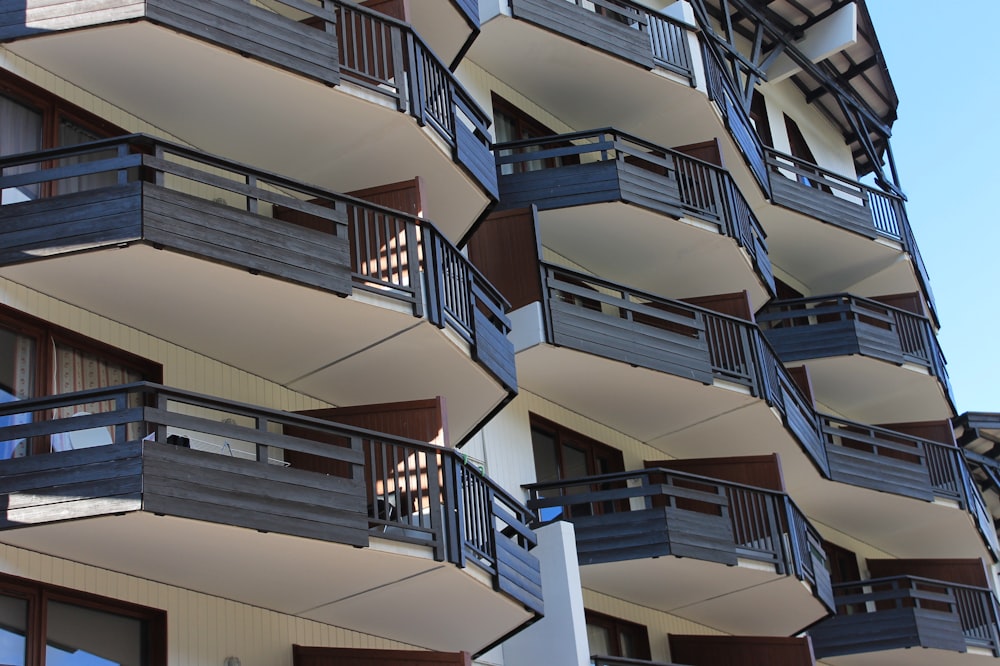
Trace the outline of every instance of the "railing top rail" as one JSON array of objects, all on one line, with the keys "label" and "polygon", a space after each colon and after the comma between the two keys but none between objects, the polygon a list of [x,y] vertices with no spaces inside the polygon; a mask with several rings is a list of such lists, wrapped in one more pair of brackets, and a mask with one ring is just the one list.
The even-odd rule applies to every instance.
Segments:
[{"label": "railing top rail", "polygon": [[844,418],[823,413],[817,412],[817,416],[822,420],[840,424],[850,427],[866,430],[892,437],[904,439],[927,446],[938,447],[944,450],[956,452],[956,456],[962,450],[955,445],[935,441],[881,427],[849,420]]},{"label": "railing top rail", "polygon": [[859,189],[874,192],[892,199],[903,201],[904,199],[897,194],[883,189],[870,186],[852,177],[837,173],[801,158],[778,150],[772,147],[763,146],[765,153],[773,164],[780,164],[772,158],[789,161],[793,164],[803,166],[828,178],[849,184]]},{"label": "railing top rail", "polygon": [[[613,127],[600,128],[497,143],[492,146],[496,153],[502,150],[514,150],[521,148],[554,143],[565,143],[607,135],[633,143],[704,167],[728,175],[728,171],[723,167],[676,150],[659,145]],[[578,152],[582,153],[602,150],[601,144],[577,144]],[[536,153],[525,153],[522,157],[526,160],[537,160],[540,156]],[[506,161],[515,161],[511,157],[521,157],[521,155],[507,156]]]},{"label": "railing top rail", "polygon": [[908,585],[919,584],[925,584],[984,593],[993,595],[992,590],[987,587],[966,584],[920,576],[903,574],[863,580],[835,583],[831,585],[835,592],[840,589],[849,588],[867,587],[877,585],[904,582]]},{"label": "railing top rail", "polygon": [[[527,491],[540,491],[567,486],[603,484],[647,477],[656,474],[661,474],[671,478],[675,478],[722,487],[739,489],[777,497],[790,499],[786,492],[743,484],[692,473],[664,468],[645,468],[641,470],[636,470],[599,475],[593,475],[555,481],[539,482],[521,485]],[[574,496],[568,494],[566,498],[571,504],[574,500]]]},{"label": "railing top rail", "polygon": [[587,283],[592,283],[613,291],[617,291],[625,293],[654,302],[699,314],[730,322],[734,324],[751,328],[756,328],[751,321],[678,300],[666,298],[647,292],[629,287],[541,260],[538,264],[547,271],[563,273]]},{"label": "railing top rail", "polygon": [[[884,303],[875,299],[846,293],[828,294],[790,299],[772,300],[760,309],[771,314],[785,314],[776,311],[780,308],[800,305],[804,306],[815,303],[823,303],[833,300],[844,301],[848,303],[861,303],[873,307],[929,321],[927,316],[902,308]],[[801,316],[801,311],[791,311],[787,313],[787,317]],[[838,304],[828,304],[832,308],[837,308]]]}]

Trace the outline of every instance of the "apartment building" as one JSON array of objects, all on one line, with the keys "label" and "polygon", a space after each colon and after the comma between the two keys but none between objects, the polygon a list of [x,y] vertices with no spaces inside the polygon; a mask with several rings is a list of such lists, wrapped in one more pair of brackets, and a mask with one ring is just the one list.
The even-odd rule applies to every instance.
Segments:
[{"label": "apartment building", "polygon": [[937,333],[937,312],[888,141],[898,102],[864,1],[647,0],[0,0],[0,653],[11,664],[239,664],[744,665],[973,664],[1000,657],[995,584],[1000,468],[990,456],[1000,428],[995,414],[957,414]]}]

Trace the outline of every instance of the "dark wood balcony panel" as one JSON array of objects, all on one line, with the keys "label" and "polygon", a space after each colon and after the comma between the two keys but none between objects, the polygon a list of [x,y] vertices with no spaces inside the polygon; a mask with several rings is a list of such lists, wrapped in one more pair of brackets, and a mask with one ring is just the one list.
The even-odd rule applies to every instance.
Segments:
[{"label": "dark wood balcony panel", "polygon": [[805,214],[827,223],[836,225],[872,238],[879,237],[872,222],[871,212],[862,201],[845,199],[823,190],[778,174],[772,174],[771,179],[772,199],[774,203]]},{"label": "dark wood balcony panel", "polygon": [[[26,8],[25,0],[8,0],[0,5],[0,41],[21,38],[53,31],[92,27],[126,20],[147,19],[173,29],[332,85],[339,82],[338,41],[329,36],[335,33],[336,16],[328,9],[295,0],[278,0],[272,5],[285,14],[276,13],[242,0],[123,0],[79,2],[64,2],[56,6]],[[307,18],[315,25],[307,25],[301,21]],[[329,35],[324,29],[329,25]]]},{"label": "dark wood balcony panel", "polygon": [[621,200],[622,194],[616,164],[610,161],[562,166],[557,169],[548,169],[541,171],[528,171],[501,176],[499,181],[500,209],[514,209],[535,205],[540,210],[545,210]]},{"label": "dark wood balcony panel", "polygon": [[894,610],[856,615],[845,615],[826,619],[809,631],[817,657],[821,659],[842,655],[874,652],[896,649],[922,647],[964,652],[966,647],[957,615],[928,611],[916,608],[902,608]]},{"label": "dark wood balcony panel", "polygon": [[911,497],[927,501],[933,501],[933,494],[930,490],[930,480],[925,468],[919,465],[885,458],[875,460],[873,456],[864,452],[841,447],[832,446],[827,448],[830,470],[830,478],[836,481]]},{"label": "dark wood balcony panel", "polygon": [[134,442],[126,446],[116,447],[100,447],[66,452],[62,455],[32,456],[4,461],[0,492],[3,496],[3,514],[0,518],[0,529],[9,529],[56,521],[77,519],[140,510],[142,506],[142,446]]},{"label": "dark wood balcony panel", "polygon": [[114,246],[140,240],[142,236],[142,184],[136,182],[95,191],[85,191],[67,195],[0,207],[0,265],[10,265],[53,255],[61,252]]},{"label": "dark wood balcony panel", "polygon": [[[511,0],[511,11],[513,16],[530,22],[538,26],[649,69],[653,69],[653,55],[649,38],[645,31],[639,29],[638,21],[646,22],[645,15],[630,6],[624,6],[604,0],[592,0],[595,7],[599,8],[602,14],[583,8],[578,1],[569,3],[564,0]],[[629,27],[628,23],[633,23],[636,27]]]}]

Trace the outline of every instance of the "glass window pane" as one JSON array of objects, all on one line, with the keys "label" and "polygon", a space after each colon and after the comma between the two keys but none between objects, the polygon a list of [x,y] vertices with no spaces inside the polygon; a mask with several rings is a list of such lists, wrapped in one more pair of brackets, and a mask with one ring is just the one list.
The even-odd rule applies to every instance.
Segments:
[{"label": "glass window pane", "polygon": [[587,624],[587,629],[588,643],[591,655],[612,656],[620,656],[614,654],[610,642],[610,635],[608,629],[602,626]]},{"label": "glass window pane", "polygon": [[[6,403],[34,396],[34,379],[35,346],[34,340],[4,328],[0,328],[0,403]],[[26,455],[26,439],[20,438],[0,442],[0,459],[4,459]],[[31,421],[31,413],[14,413],[0,416],[0,427],[24,424]]]},{"label": "glass window pane", "polygon": [[549,434],[532,428],[532,441],[536,478],[539,483],[561,479],[556,454],[556,447],[554,438]]},{"label": "glass window pane", "polygon": [[[117,182],[117,172],[109,172],[104,172],[61,180],[58,184],[58,194],[66,194],[113,185]],[[59,124],[59,146],[72,146],[99,140],[99,136],[63,118]],[[64,158],[60,160],[60,166],[66,166],[99,160],[113,158],[116,154],[116,150],[112,149],[93,152],[83,155]]]},{"label": "glass window pane", "polygon": [[142,666],[145,662],[143,646],[145,630],[144,623],[140,620],[64,603],[52,601],[47,604],[46,666]]},{"label": "glass window pane", "polygon": [[11,666],[25,666],[27,604],[26,600],[4,596],[0,596],[0,663]]},{"label": "glass window pane", "polygon": [[[42,148],[42,114],[7,97],[0,96],[0,157],[38,150]],[[8,204],[33,199],[38,196],[38,184],[30,184],[19,187],[9,188],[2,190],[2,204]],[[33,164],[4,168],[1,175],[9,176],[36,170],[37,166]]]}]

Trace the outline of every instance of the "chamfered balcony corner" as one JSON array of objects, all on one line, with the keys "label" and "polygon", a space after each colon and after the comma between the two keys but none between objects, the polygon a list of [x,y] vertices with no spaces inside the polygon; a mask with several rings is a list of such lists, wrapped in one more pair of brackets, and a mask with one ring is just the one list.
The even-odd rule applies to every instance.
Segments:
[{"label": "chamfered balcony corner", "polygon": [[[3,497],[0,542],[227,598],[297,616],[442,650],[480,651],[536,619],[543,607],[531,512],[451,448],[316,418],[141,382],[0,404],[0,440],[21,443],[22,457],[0,460],[0,493]],[[413,613],[429,597],[441,601],[434,614]],[[276,576],[274,569],[275,560],[287,563]]]},{"label": "chamfered balcony corner", "polygon": [[[285,176],[144,135],[129,135],[80,145],[0,158],[0,218],[3,222],[0,274],[24,285],[335,404],[413,399],[429,395],[444,395],[452,405],[450,431],[458,442],[516,393],[517,383],[505,299],[431,221],[357,197],[331,192]],[[290,332],[285,324],[307,313],[313,325]],[[401,377],[388,388],[375,378],[382,372]],[[408,363],[409,372],[398,373],[398,363]],[[389,189],[399,197],[405,183]],[[275,339],[291,343],[275,349]],[[259,354],[265,346],[276,353]],[[374,197],[369,189],[358,196]],[[406,353],[417,346],[422,354]]]}]

